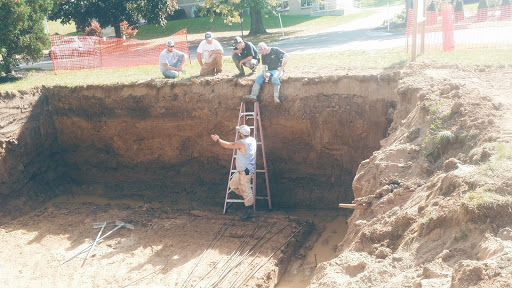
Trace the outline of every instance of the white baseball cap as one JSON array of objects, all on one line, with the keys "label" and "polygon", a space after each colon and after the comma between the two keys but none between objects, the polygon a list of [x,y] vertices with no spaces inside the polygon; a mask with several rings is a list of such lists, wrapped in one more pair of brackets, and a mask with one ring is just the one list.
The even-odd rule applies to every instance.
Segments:
[{"label": "white baseball cap", "polygon": [[257,46],[258,53],[261,54],[262,54],[265,49],[267,49],[267,45],[264,42],[260,42]]},{"label": "white baseball cap", "polygon": [[166,43],[167,46],[170,47],[174,47],[175,44],[173,40],[168,40]]},{"label": "white baseball cap", "polygon": [[236,130],[242,133],[243,135],[248,136],[250,135],[250,128],[246,125],[240,125],[242,126],[238,126],[237,125]]}]

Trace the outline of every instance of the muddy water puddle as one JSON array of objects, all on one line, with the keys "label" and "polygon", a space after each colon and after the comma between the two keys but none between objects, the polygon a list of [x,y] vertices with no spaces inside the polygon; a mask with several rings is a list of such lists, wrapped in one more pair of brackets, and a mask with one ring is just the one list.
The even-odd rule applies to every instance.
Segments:
[{"label": "muddy water puddle", "polygon": [[331,260],[337,256],[336,250],[338,245],[344,238],[348,228],[347,221],[348,217],[344,215],[340,215],[335,211],[319,211],[315,212],[307,211],[302,211],[297,213],[289,212],[291,215],[312,220],[317,228],[313,233],[318,235],[312,235],[312,240],[306,244],[303,248],[301,259],[294,259],[281,279],[275,288],[304,288],[308,286],[313,276],[317,265],[323,262]]}]

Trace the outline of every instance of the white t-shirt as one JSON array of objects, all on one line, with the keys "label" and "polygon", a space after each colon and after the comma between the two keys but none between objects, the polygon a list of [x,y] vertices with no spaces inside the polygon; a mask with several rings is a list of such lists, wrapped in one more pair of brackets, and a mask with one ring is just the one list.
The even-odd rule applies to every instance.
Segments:
[{"label": "white t-shirt", "polygon": [[174,49],[172,53],[169,53],[168,49],[166,49],[162,51],[159,57],[160,69],[160,71],[163,73],[166,69],[166,64],[170,66],[171,66],[172,63],[176,61],[178,57],[182,55],[183,53],[175,49]]},{"label": "white t-shirt", "polygon": [[197,49],[197,52],[201,53],[202,58],[203,58],[205,63],[210,63],[213,59],[213,57],[208,57],[210,51],[219,50],[223,53],[223,49],[221,45],[217,40],[213,39],[212,44],[208,44],[206,40],[203,40],[199,45]]}]

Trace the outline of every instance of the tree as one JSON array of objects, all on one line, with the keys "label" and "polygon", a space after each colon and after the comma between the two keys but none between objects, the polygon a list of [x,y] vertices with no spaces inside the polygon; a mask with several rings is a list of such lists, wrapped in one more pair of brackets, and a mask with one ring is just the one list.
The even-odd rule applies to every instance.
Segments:
[{"label": "tree", "polygon": [[205,0],[204,7],[208,8],[203,10],[210,15],[209,16],[213,18],[215,12],[221,13],[226,23],[230,24],[234,22],[239,24],[241,20],[240,14],[241,15],[243,10],[248,8],[250,9],[251,25],[249,35],[258,35],[267,33],[264,27],[262,16],[264,12],[276,13],[278,1],[274,0]]},{"label": "tree", "polygon": [[11,73],[13,68],[21,60],[28,61],[41,59],[43,55],[42,51],[49,43],[49,39],[45,32],[43,24],[44,18],[48,13],[52,6],[53,0],[0,0],[0,55],[2,59],[0,71],[7,73]]},{"label": "tree", "polygon": [[94,19],[103,27],[111,26],[114,27],[115,33],[118,38],[122,37],[120,27],[120,23],[126,21],[130,25],[136,25],[139,18],[145,19],[149,23],[154,24],[165,25],[166,21],[164,17],[174,12],[177,8],[177,0],[72,0],[56,0],[58,4],[56,8],[52,13],[50,19],[55,20],[60,20],[62,24],[67,24],[72,21],[74,21],[78,31],[84,31],[85,27]]}]

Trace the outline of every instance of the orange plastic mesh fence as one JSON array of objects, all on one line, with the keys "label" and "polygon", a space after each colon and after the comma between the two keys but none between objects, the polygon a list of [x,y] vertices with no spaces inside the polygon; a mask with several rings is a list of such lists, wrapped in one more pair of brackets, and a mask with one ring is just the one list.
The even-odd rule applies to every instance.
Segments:
[{"label": "orange plastic mesh fence", "polygon": [[91,36],[66,36],[54,35],[50,36],[51,40],[51,46],[49,54],[52,60],[54,71],[61,70],[71,70],[90,69],[113,68],[134,66],[141,65],[157,65],[159,60],[159,55],[166,47],[166,41],[171,38],[175,43],[175,49],[185,53],[190,57],[187,40],[187,32],[186,28],[177,32],[166,38],[147,40],[128,40],[117,38],[103,38]]},{"label": "orange plastic mesh fence", "polygon": [[[493,48],[505,48],[512,47],[512,6],[510,5],[483,9],[462,11],[455,11],[448,2],[444,4],[451,7],[443,6],[440,12],[430,11],[426,11],[425,28],[425,51],[450,51],[456,49]],[[411,9],[408,13],[408,18],[406,30],[406,40],[407,50],[410,51],[412,42],[413,18],[413,13]],[[421,23],[417,26],[417,45],[420,45]]]}]

